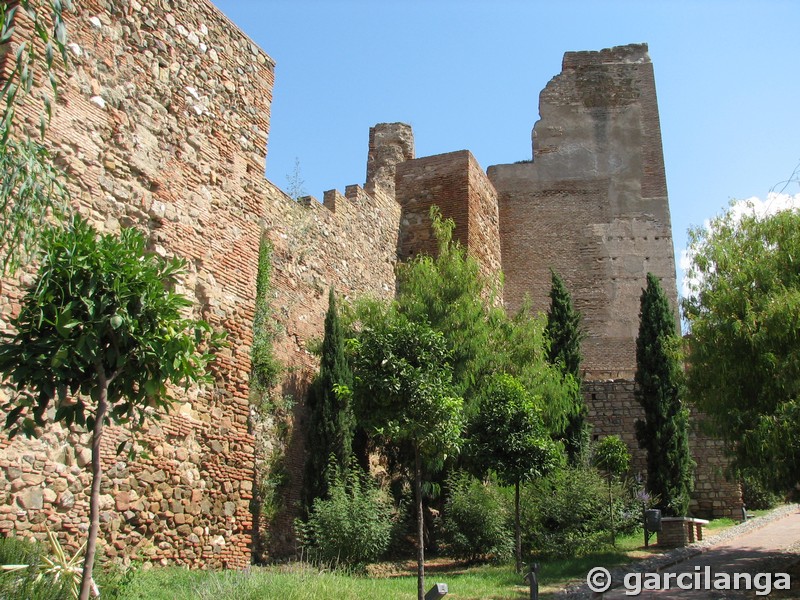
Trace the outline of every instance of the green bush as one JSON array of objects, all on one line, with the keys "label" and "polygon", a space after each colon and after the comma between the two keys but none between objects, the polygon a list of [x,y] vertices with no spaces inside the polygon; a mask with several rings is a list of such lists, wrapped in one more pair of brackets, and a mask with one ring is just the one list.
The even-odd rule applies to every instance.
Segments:
[{"label": "green bush", "polygon": [[377,560],[384,554],[390,543],[393,526],[393,511],[391,502],[368,475],[364,474],[356,462],[352,461],[344,477],[337,471],[329,484],[329,497],[315,499],[306,523],[296,523],[300,544],[309,559],[337,566],[361,566]]},{"label": "green bush", "polygon": [[[608,482],[593,468],[566,468],[525,486],[522,495],[522,515],[523,543],[525,550],[543,557],[558,558],[580,556],[606,547],[610,542],[610,532]],[[613,489],[615,530],[618,535],[632,533],[641,523],[641,505],[623,485],[615,484]]]},{"label": "green bush", "polygon": [[28,568],[7,572],[0,573],[0,600],[24,599],[29,600],[62,600],[72,598],[68,584],[54,582],[51,577],[45,575],[39,579],[42,557],[47,551],[39,544],[15,538],[0,538],[0,565],[28,565]]},{"label": "green bush", "polygon": [[513,554],[513,533],[510,526],[511,515],[501,493],[496,484],[492,483],[486,484],[463,472],[453,472],[446,481],[447,496],[441,521],[441,535],[445,553],[455,558],[473,559],[491,557],[498,561],[508,558]]},{"label": "green bush", "polygon": [[743,501],[747,509],[752,510],[759,510],[770,509],[781,503],[781,497],[767,488],[756,478],[752,476],[746,475],[742,478],[742,491]]}]

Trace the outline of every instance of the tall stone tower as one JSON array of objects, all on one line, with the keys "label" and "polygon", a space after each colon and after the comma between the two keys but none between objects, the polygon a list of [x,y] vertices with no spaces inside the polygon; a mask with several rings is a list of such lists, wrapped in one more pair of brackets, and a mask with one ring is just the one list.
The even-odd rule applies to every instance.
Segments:
[{"label": "tall stone tower", "polygon": [[492,167],[487,172],[498,193],[503,271],[505,275],[505,301],[513,310],[530,294],[538,311],[548,307],[549,269],[555,269],[565,280],[584,319],[588,335],[584,345],[584,365],[588,379],[632,378],[635,370],[635,341],[638,331],[638,307],[647,272],[657,274],[673,304],[677,299],[674,255],[653,68],[644,43],[593,52],[571,52],[564,55],[562,73],[551,80],[540,96],[540,118],[533,130],[533,161]]},{"label": "tall stone tower", "polygon": [[[620,435],[633,455],[633,470],[645,473],[646,459],[635,438],[635,423],[644,413],[634,398],[635,344],[638,333],[640,296],[649,271],[658,276],[677,313],[677,292],[673,244],[653,67],[645,43],[589,52],[566,52],[560,74],[552,79],[540,95],[540,119],[533,128],[533,160],[488,168],[488,175],[498,194],[502,266],[505,277],[504,301],[512,311],[530,294],[536,310],[547,311],[551,267],[565,279],[584,320],[584,392],[595,439],[612,434]],[[727,462],[720,443],[694,430],[689,440],[698,465],[692,511],[699,516],[736,516],[742,499],[738,485],[723,478]]]}]

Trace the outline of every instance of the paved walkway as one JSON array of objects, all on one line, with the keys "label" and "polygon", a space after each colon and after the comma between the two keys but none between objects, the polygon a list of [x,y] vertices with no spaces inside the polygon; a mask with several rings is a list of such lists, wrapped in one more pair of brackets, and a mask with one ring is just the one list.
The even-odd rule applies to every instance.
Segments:
[{"label": "paved walkway", "polygon": [[[773,587],[786,579],[772,575],[785,571],[789,565],[800,559],[800,507],[794,505],[780,509],[777,515],[763,517],[738,526],[687,550],[686,554],[676,551],[671,565],[644,565],[645,572],[628,574],[616,571],[613,578],[614,587],[603,595],[586,593],[585,587],[580,596],[586,598],[603,598],[607,600],[617,600],[634,597],[644,599],[651,598],[659,600],[686,599],[730,599],[771,597],[764,594],[769,583]],[[734,573],[751,573],[751,584],[749,592],[744,590],[744,578],[740,590],[719,590],[714,588],[723,586],[727,575],[732,583]],[[643,590],[637,596],[632,593],[638,587],[644,588],[648,577],[647,572],[659,572],[662,587],[668,573],[670,589],[654,590]],[[795,593],[777,592],[781,598],[800,597],[800,581],[791,581],[791,589]],[[702,589],[688,590],[680,589],[698,584]],[[769,577],[754,578],[757,573],[770,573]],[[628,588],[623,584],[627,574]],[[650,577],[651,582],[655,583],[655,579]],[[709,589],[705,589],[707,580]]]}]

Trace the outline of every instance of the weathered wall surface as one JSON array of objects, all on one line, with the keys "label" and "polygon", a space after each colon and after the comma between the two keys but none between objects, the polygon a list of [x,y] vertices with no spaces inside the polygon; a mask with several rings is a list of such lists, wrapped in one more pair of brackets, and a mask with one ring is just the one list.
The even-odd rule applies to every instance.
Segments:
[{"label": "weathered wall surface", "polygon": [[[273,62],[206,0],[191,3],[83,0],[67,18],[76,65],[64,85],[48,136],[48,144],[71,178],[77,208],[102,230],[115,231],[128,224],[145,230],[156,253],[185,257],[189,269],[181,290],[195,301],[195,313],[228,332],[230,346],[218,357],[214,387],[181,393],[175,413],[137,438],[148,456],[129,462],[113,451],[127,433],[110,430],[103,451],[106,474],[102,490],[102,552],[105,557],[202,566],[240,567],[250,563],[252,542],[255,439],[252,433],[248,385],[258,247],[264,231],[274,246],[272,307],[279,326],[275,352],[287,368],[280,391],[300,398],[316,362],[304,345],[321,334],[329,285],[341,293],[393,296],[399,207],[379,189],[370,196],[354,185],[344,196],[326,195],[326,205],[293,202],[263,178],[273,79]],[[51,528],[73,549],[87,528],[89,476],[84,467],[90,455],[84,437],[53,426],[39,441],[0,441],[0,534],[31,534],[41,538]],[[302,440],[295,426],[303,417],[302,401],[295,408],[283,449],[289,470],[302,473]],[[20,292],[16,282],[4,281],[0,309],[0,329],[16,311]],[[286,490],[290,506],[299,484],[295,479]]]},{"label": "weathered wall surface", "polygon": [[454,238],[461,242],[480,263],[484,275],[494,277],[500,270],[500,250],[499,223],[496,192],[477,162],[469,151],[459,151],[402,162],[396,165],[395,184],[395,196],[402,209],[398,256],[405,261],[419,253],[436,254],[437,244],[430,225],[429,208],[434,204],[440,208],[443,217],[452,219],[455,223]]},{"label": "weathered wall surface", "polygon": [[[536,309],[545,311],[549,304],[549,268],[553,268],[563,277],[583,318],[588,337],[584,342],[585,393],[594,435],[620,434],[632,453],[634,470],[645,472],[647,459],[635,440],[635,422],[644,416],[633,395],[640,297],[648,271],[658,276],[674,307],[677,301],[675,264],[653,68],[643,44],[592,52],[571,52],[564,55],[562,73],[551,80],[540,96],[540,117],[533,130],[533,162],[489,167],[488,175],[498,192],[506,305],[514,310],[529,293]],[[725,459],[719,443],[694,430],[690,440],[698,465],[693,511],[708,516],[737,516],[741,499],[738,486],[724,480]]]},{"label": "weathered wall surface", "polygon": [[[690,506],[691,515],[702,518],[728,518],[741,519],[741,491],[738,483],[726,480],[725,472],[729,462],[725,455],[723,443],[708,436],[701,431],[698,416],[693,414],[690,424],[689,442],[693,458],[697,464],[695,475],[695,488]],[[588,417],[592,425],[592,433],[595,440],[611,435],[618,435],[626,444],[631,455],[631,472],[646,478],[647,463],[645,450],[640,449],[636,437],[636,421],[644,419],[644,411],[635,398],[633,381],[621,379],[602,381],[587,381],[584,385],[584,396],[588,410]]]},{"label": "weathered wall surface", "polygon": [[[272,61],[205,0],[174,9],[172,2],[119,2],[84,0],[67,17],[73,49],[74,70],[66,80],[47,138],[57,160],[71,177],[76,208],[104,231],[117,231],[121,225],[136,225],[148,234],[151,247],[160,254],[183,256],[189,263],[182,290],[197,302],[195,314],[228,331],[231,343],[215,366],[216,385],[185,394],[174,416],[150,427],[140,444],[149,456],[130,463],[113,452],[126,433],[110,431],[103,450],[107,474],[102,491],[102,523],[105,557],[134,554],[152,561],[237,566],[249,563],[252,521],[249,505],[253,488],[253,438],[248,432],[248,377],[255,274],[263,199],[246,192],[262,175],[268,131],[273,73]],[[89,455],[78,436],[55,428],[37,443],[2,442],[2,533],[27,531],[42,536],[46,527],[55,530],[74,546],[86,527],[88,474],[82,469]],[[3,321],[16,307],[7,304],[3,308]]]},{"label": "weathered wall surface", "polygon": [[490,167],[488,174],[498,193],[506,304],[515,309],[529,292],[537,309],[546,310],[550,267],[560,273],[571,291],[577,308],[583,313],[588,336],[584,344],[584,366],[590,379],[631,377],[635,368],[635,340],[638,330],[639,297],[648,271],[657,275],[673,303],[677,300],[673,246],[653,71],[645,45],[638,45],[593,52],[566,53],[561,74],[552,79],[540,96],[540,119],[533,129],[533,162]]}]

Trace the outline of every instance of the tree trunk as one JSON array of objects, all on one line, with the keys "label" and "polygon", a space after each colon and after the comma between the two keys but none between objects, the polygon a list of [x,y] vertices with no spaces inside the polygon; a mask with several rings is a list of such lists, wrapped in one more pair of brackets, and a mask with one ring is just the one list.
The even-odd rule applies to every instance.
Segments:
[{"label": "tree trunk", "polygon": [[520,516],[520,483],[518,480],[515,484],[515,547],[516,569],[516,573],[521,573],[522,569],[521,531]]},{"label": "tree trunk", "polygon": [[612,481],[610,476],[608,481],[609,489],[609,498],[610,516],[611,536],[612,546],[616,547],[616,540],[614,522],[613,498],[612,489]]},{"label": "tree trunk", "polygon": [[90,523],[84,561],[79,600],[89,600],[93,585],[92,573],[96,550],[96,544],[99,528],[99,499],[102,474],[102,468],[100,450],[100,444],[102,437],[104,418],[108,408],[107,397],[109,383],[104,373],[100,373],[100,392],[96,410],[94,427],[92,433],[92,480],[90,502]]},{"label": "tree trunk", "polygon": [[424,600],[425,595],[424,570],[424,528],[423,515],[421,473],[421,459],[418,447],[415,445],[414,451],[415,455],[415,492],[417,508],[417,532],[418,538],[417,542],[418,546],[417,556],[418,592],[418,600]]}]

